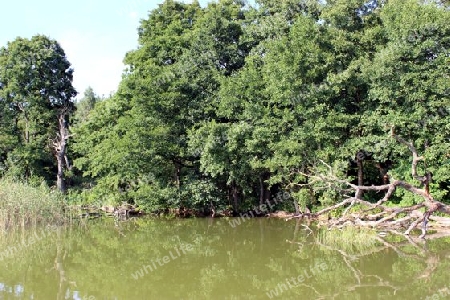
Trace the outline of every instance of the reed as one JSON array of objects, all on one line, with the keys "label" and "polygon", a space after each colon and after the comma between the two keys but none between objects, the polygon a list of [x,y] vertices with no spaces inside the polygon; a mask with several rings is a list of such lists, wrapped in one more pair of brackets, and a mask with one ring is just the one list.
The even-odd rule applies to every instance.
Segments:
[{"label": "reed", "polygon": [[33,226],[44,224],[59,224],[64,223],[67,217],[63,194],[49,188],[46,184],[42,184],[36,187],[24,182],[19,182],[4,178],[0,180],[0,229],[5,230],[11,228]]}]

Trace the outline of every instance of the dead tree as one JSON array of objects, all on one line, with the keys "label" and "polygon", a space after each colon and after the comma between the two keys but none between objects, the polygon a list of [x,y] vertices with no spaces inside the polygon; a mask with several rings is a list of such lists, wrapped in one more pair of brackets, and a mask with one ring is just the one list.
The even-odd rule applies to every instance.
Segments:
[{"label": "dead tree", "polygon": [[[332,227],[342,227],[348,225],[364,226],[377,228],[392,229],[406,228],[404,234],[409,235],[411,231],[421,224],[422,233],[420,237],[425,237],[429,225],[438,228],[449,227],[450,223],[450,218],[433,217],[434,212],[441,212],[446,214],[450,214],[450,206],[435,200],[428,190],[432,179],[431,173],[427,172],[423,175],[418,175],[418,163],[424,161],[424,157],[419,155],[417,150],[412,142],[407,141],[395,133],[394,129],[391,129],[391,137],[408,148],[412,155],[411,173],[413,178],[420,183],[420,187],[417,187],[403,180],[394,179],[389,175],[389,183],[376,186],[366,186],[352,183],[346,180],[342,180],[333,174],[331,166],[327,165],[323,162],[328,168],[329,172],[326,174],[301,174],[308,177],[313,181],[317,182],[328,183],[330,187],[334,185],[339,184],[347,187],[354,192],[354,196],[351,196],[338,203],[325,208],[315,213],[303,214],[296,217],[317,218],[339,208],[346,208],[342,215],[325,221],[326,225]],[[423,201],[417,204],[405,207],[389,207],[385,205],[397,188],[402,188],[414,194],[422,197]],[[376,203],[371,203],[360,198],[361,192],[372,191],[385,192],[384,197]],[[360,204],[364,209],[357,213],[349,213],[351,207],[356,204]],[[424,213],[420,210],[424,208]],[[433,223],[429,223],[430,219]]]},{"label": "dead tree", "polygon": [[52,146],[57,162],[57,189],[64,193],[66,192],[65,176],[64,169],[66,168],[70,168],[70,164],[67,155],[67,142],[70,136],[67,121],[67,117],[68,109],[64,108],[59,110],[57,115],[58,121],[58,133],[57,131],[56,136],[52,141]]}]

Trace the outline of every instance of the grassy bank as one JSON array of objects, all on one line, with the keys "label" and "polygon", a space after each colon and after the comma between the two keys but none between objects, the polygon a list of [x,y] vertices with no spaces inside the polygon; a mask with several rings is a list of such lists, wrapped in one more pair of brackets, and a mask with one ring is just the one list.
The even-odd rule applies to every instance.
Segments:
[{"label": "grassy bank", "polygon": [[44,183],[40,186],[32,186],[26,183],[18,182],[8,179],[0,179],[0,230],[6,230],[7,228],[33,226],[39,224],[58,224],[64,222],[66,219],[64,199],[60,193],[49,188]]}]

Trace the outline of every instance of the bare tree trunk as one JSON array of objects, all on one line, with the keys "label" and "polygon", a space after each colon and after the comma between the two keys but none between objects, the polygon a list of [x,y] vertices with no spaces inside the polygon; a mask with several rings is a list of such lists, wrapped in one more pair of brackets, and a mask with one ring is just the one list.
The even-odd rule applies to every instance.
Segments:
[{"label": "bare tree trunk", "polygon": [[53,146],[55,151],[55,155],[57,160],[57,189],[64,193],[66,192],[65,176],[64,172],[64,168],[66,165],[66,155],[67,141],[69,137],[67,125],[65,117],[66,117],[65,111],[61,111],[58,116],[58,127],[59,131],[56,138],[53,142]]},{"label": "bare tree trunk", "polygon": [[64,193],[66,192],[65,178],[64,173],[64,163],[65,165],[63,158],[61,158],[61,154],[59,153],[57,153],[57,165],[58,163],[57,172],[57,189]]}]

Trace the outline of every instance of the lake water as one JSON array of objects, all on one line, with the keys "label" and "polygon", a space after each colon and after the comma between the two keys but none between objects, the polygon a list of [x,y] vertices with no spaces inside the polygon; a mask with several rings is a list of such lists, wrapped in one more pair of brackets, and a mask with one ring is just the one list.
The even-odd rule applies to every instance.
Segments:
[{"label": "lake water", "polygon": [[327,243],[322,231],[312,230],[295,220],[289,221],[263,218],[248,220],[239,224],[233,222],[239,219],[184,219],[166,220],[142,218],[123,222],[116,222],[111,219],[94,221],[62,228],[40,228],[22,232],[3,233],[0,239],[0,299],[234,299],[427,299],[450,299],[450,238],[422,242],[416,240],[412,243],[398,236],[386,236],[387,241],[369,247],[352,246],[352,235],[339,243]]}]

